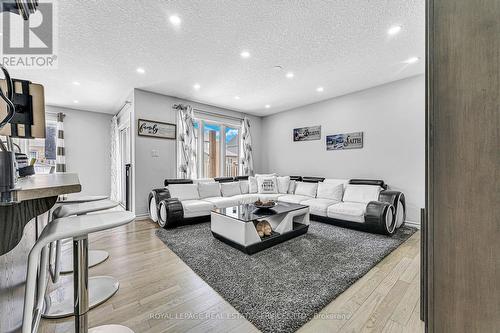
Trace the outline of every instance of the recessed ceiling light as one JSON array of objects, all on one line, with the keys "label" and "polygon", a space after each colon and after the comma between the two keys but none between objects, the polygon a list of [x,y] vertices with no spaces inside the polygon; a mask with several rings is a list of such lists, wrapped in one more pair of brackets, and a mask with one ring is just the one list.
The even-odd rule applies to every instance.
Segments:
[{"label": "recessed ceiling light", "polygon": [[179,26],[181,24],[181,20],[179,16],[177,15],[171,15],[170,17],[169,15],[169,20],[171,24],[175,26]]},{"label": "recessed ceiling light", "polygon": [[78,100],[74,100],[73,103],[78,104],[80,102]]},{"label": "recessed ceiling light", "polygon": [[81,83],[77,81],[73,81],[73,85],[79,86],[80,84]]},{"label": "recessed ceiling light", "polygon": [[195,90],[199,90],[201,87],[201,85],[197,83],[193,85],[193,87]]},{"label": "recessed ceiling light", "polygon": [[234,96],[234,99],[239,100],[241,98],[238,96]]},{"label": "recessed ceiling light", "polygon": [[247,51],[242,51],[240,54],[241,57],[244,58],[248,58],[250,57],[250,53]]},{"label": "recessed ceiling light", "polygon": [[401,31],[402,27],[403,26],[397,25],[393,25],[395,26],[391,26],[388,30],[387,33],[392,36],[397,34]]},{"label": "recessed ceiling light", "polygon": [[287,72],[286,75],[286,77],[290,79],[294,77],[294,73],[292,72]]},{"label": "recessed ceiling light", "polygon": [[271,106],[268,104],[266,104],[265,107],[267,109],[269,109]]},{"label": "recessed ceiling light", "polygon": [[324,90],[324,88],[320,86],[321,87],[319,87],[315,90],[318,92],[323,92]]},{"label": "recessed ceiling light", "polygon": [[145,69],[141,67],[140,67],[136,69],[137,73],[142,74],[146,73],[145,72]]},{"label": "recessed ceiling light", "polygon": [[417,62],[421,59],[418,57],[410,57],[410,58],[404,61],[404,62],[408,64],[412,64]]}]

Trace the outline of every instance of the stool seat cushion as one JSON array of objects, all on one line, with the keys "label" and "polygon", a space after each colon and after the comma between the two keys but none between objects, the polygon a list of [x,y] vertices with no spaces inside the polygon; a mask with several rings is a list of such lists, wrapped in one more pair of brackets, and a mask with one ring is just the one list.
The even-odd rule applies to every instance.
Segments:
[{"label": "stool seat cushion", "polygon": [[82,215],[93,212],[101,211],[113,208],[119,205],[117,202],[109,200],[102,200],[98,201],[88,202],[76,204],[66,205],[61,206],[55,209],[53,213],[53,218],[55,219],[75,215]]}]

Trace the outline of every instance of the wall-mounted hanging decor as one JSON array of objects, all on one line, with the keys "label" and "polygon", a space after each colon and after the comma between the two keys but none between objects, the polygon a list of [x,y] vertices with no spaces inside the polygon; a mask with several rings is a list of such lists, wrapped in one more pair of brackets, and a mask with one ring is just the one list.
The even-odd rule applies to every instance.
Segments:
[{"label": "wall-mounted hanging decor", "polygon": [[174,124],[155,121],[142,119],[138,119],[138,136],[144,136],[160,138],[171,139],[176,139],[176,125]]},{"label": "wall-mounted hanging decor", "polygon": [[293,129],[293,141],[305,141],[316,140],[320,140],[321,136],[321,126],[311,126],[313,127],[309,127],[297,128]]},{"label": "wall-mounted hanging decor", "polygon": [[340,134],[330,135],[326,136],[326,144],[327,150],[335,150],[352,149],[356,149],[363,148],[363,132],[355,132],[353,133]]}]

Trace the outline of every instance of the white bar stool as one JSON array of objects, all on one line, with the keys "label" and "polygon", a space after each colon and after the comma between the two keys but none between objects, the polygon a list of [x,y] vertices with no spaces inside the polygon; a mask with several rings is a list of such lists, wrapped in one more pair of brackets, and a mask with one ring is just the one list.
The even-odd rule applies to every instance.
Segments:
[{"label": "white bar stool", "polygon": [[[33,333],[37,331],[40,318],[40,312],[46,285],[45,281],[48,262],[48,250],[47,245],[55,241],[67,238],[73,238],[74,273],[73,308],[75,316],[75,333],[106,333],[110,332],[117,333],[125,332],[131,333],[131,329],[118,325],[106,325],[88,329],[89,294],[88,289],[89,285],[88,270],[88,234],[118,227],[130,223],[136,218],[132,212],[110,212],[99,214],[61,218],[53,221],[44,228],[37,241],[30,252],[28,259],[28,267],[25,292],[22,333]],[[40,263],[40,283],[37,283],[37,271]]]},{"label": "white bar stool", "polygon": [[[44,306],[42,310],[42,317],[50,319],[61,318],[73,315],[73,305],[72,301],[73,287],[72,283],[65,283],[54,290],[49,294],[45,296]],[[88,282],[90,309],[106,301],[116,293],[119,287],[118,280],[110,276],[100,276],[96,277],[91,277]],[[119,204],[110,200],[102,200],[98,201],[60,206],[53,213],[54,221],[71,216],[81,216],[89,213],[102,211],[116,207]],[[56,266],[53,270],[49,267],[54,283],[58,282],[59,278],[59,273],[57,267],[57,263],[61,250],[61,240],[56,240]],[[73,245],[73,258],[69,259],[74,267],[73,259],[75,250]]]},{"label": "white bar stool", "polygon": [[[63,251],[61,255],[61,249],[64,242],[59,240],[59,250],[56,243],[56,256],[55,263],[56,267],[51,271],[57,273],[57,279],[59,274],[67,274],[73,272],[72,253],[68,251]],[[53,219],[66,216],[54,216],[57,209],[66,206],[64,205],[69,205],[93,202],[98,201],[107,200],[108,196],[75,196],[68,198],[60,197],[56,203],[57,208],[53,211],[52,218]],[[105,261],[109,256],[109,252],[102,250],[89,250],[89,267],[93,267]],[[54,283],[58,281],[52,273],[52,279]],[[51,253],[50,258],[53,257]],[[61,258],[57,257],[58,254]]]}]

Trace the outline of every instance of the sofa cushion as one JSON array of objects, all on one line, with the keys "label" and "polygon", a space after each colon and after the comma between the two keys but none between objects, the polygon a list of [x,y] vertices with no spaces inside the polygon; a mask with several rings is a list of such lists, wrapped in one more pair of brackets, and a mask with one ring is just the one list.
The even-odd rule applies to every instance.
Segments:
[{"label": "sofa cushion", "polygon": [[215,182],[198,183],[198,191],[201,199],[205,198],[212,197],[220,196],[221,194],[220,185],[221,187],[220,183],[213,181]]},{"label": "sofa cushion", "polygon": [[273,176],[269,177],[256,177],[258,185],[258,193],[278,193],[278,188],[277,183],[276,176]]},{"label": "sofa cushion", "polygon": [[211,183],[215,182],[215,179],[213,178],[198,178],[200,179],[195,179],[194,178],[193,183],[197,184],[202,183]]},{"label": "sofa cushion", "polygon": [[239,181],[240,189],[241,194],[248,194],[249,192],[249,181],[247,180],[241,180]]},{"label": "sofa cushion", "polygon": [[169,190],[171,198],[177,198],[181,201],[186,200],[196,200],[200,198],[198,190],[198,184],[172,184],[167,187],[168,191]]},{"label": "sofa cushion", "polygon": [[259,199],[262,201],[267,201],[272,200],[277,201],[280,196],[282,196],[284,195],[279,193],[275,193],[273,194],[259,194]]},{"label": "sofa cushion", "polygon": [[339,202],[334,200],[319,198],[312,198],[312,199],[301,201],[300,204],[309,206],[311,215],[312,214],[322,216],[327,216],[327,211],[328,207],[335,204]]},{"label": "sofa cushion", "polygon": [[317,193],[316,197],[325,199],[334,200],[335,202],[339,202],[342,201],[343,193],[343,184],[338,184],[326,182],[319,182],[318,185]]},{"label": "sofa cushion", "polygon": [[258,200],[259,199],[259,195],[257,194],[241,194],[233,197],[231,198],[237,199],[240,204],[251,204]]},{"label": "sofa cushion", "polygon": [[224,197],[229,197],[241,194],[241,191],[239,182],[231,182],[227,183],[220,183],[222,195]]},{"label": "sofa cushion", "polygon": [[249,193],[257,193],[258,191],[258,186],[256,177],[249,176]]},{"label": "sofa cushion", "polygon": [[285,194],[288,193],[289,185],[290,181],[290,177],[288,176],[283,176],[281,177],[277,177],[278,190],[278,194],[279,193]]},{"label": "sofa cushion", "polygon": [[295,180],[290,180],[288,189],[287,193],[290,194],[294,194],[297,181]]},{"label": "sofa cushion", "polygon": [[278,197],[278,201],[300,204],[303,200],[304,201],[311,199],[311,197],[307,196],[299,195],[289,194],[287,195],[283,195]]},{"label": "sofa cushion", "polygon": [[239,199],[235,197],[214,197],[210,198],[204,198],[203,200],[211,203],[215,205],[216,208],[225,208],[239,205]]},{"label": "sofa cushion", "polygon": [[381,192],[382,188],[378,186],[366,185],[347,185],[345,189],[342,201],[347,202],[353,202],[362,203],[366,204],[371,201],[378,201],[380,190]]},{"label": "sofa cushion", "polygon": [[181,201],[182,207],[183,205],[184,217],[186,218],[211,215],[210,214],[212,209],[215,208],[215,204],[202,200],[183,200],[185,201]]},{"label": "sofa cushion", "polygon": [[299,195],[311,197],[316,197],[317,187],[318,189],[318,183],[297,182],[294,194]]},{"label": "sofa cushion", "polygon": [[327,212],[328,217],[347,221],[365,223],[364,216],[366,209],[366,204],[362,203],[350,202],[342,202],[340,203],[334,204],[328,207]]}]

